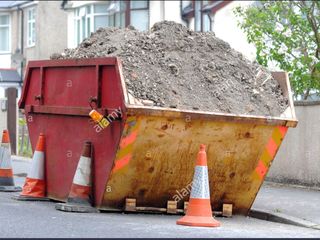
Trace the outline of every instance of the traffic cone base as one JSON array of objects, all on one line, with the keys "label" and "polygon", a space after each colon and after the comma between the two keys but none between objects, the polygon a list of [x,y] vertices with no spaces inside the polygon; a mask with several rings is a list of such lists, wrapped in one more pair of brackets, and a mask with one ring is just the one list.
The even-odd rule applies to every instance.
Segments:
[{"label": "traffic cone base", "polygon": [[0,147],[0,192],[16,192],[21,191],[21,187],[15,186],[14,182],[12,166],[10,145],[9,132],[6,130],[4,130],[2,135],[2,139]]},{"label": "traffic cone base", "polygon": [[79,185],[75,183],[73,183],[71,189],[69,196],[69,201],[73,201],[78,202],[79,200],[79,202],[83,201],[83,200],[87,202],[86,199],[87,195],[88,197],[90,193],[90,187],[86,186]]},{"label": "traffic cone base", "polygon": [[79,212],[83,213],[87,212],[88,213],[99,212],[99,210],[91,206],[91,200],[90,196],[91,192],[91,142],[85,142],[81,156],[79,160],[75,174],[73,180],[68,198],[66,203],[60,203],[56,204],[55,209],[68,212]]},{"label": "traffic cone base", "polygon": [[45,187],[45,181],[40,179],[34,179],[27,177],[24,185],[23,190],[21,194],[22,196],[39,197],[45,197],[45,194],[43,190]]},{"label": "traffic cone base", "polygon": [[208,217],[190,216],[184,216],[184,217],[178,220],[176,224],[189,226],[204,227],[218,227],[220,226],[220,222],[219,222],[212,217]]},{"label": "traffic cone base", "polygon": [[12,196],[12,199],[20,201],[50,201],[50,199],[46,197],[40,198],[42,197],[34,197],[28,196],[18,195],[16,196]]},{"label": "traffic cone base", "polygon": [[208,217],[208,216],[212,215],[210,199],[201,199],[191,198],[189,202],[187,211],[187,215],[183,217],[177,221],[177,224],[191,226],[215,227],[221,226],[220,225],[220,223],[212,217]]},{"label": "traffic cone base", "polygon": [[23,187],[23,190],[21,194],[17,196],[13,196],[12,199],[23,201],[49,201],[50,199],[46,197],[45,197],[43,189],[45,186],[45,182],[44,180],[34,179],[28,179],[28,176]]},{"label": "traffic cone base", "polygon": [[40,133],[37,143],[36,148],[34,152],[32,161],[31,168],[28,173],[28,176],[26,177],[22,192],[19,196],[14,196],[13,199],[23,201],[50,201],[46,196],[46,185],[44,173],[45,171],[45,137],[43,133]]}]

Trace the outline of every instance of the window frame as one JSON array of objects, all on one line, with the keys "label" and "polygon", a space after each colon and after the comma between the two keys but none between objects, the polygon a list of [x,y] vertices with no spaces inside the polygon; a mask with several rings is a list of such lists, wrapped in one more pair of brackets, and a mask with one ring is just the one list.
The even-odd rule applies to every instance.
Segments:
[{"label": "window frame", "polygon": [[11,52],[11,14],[9,13],[4,13],[0,12],[0,16],[7,16],[8,18],[8,24],[6,25],[0,25],[0,28],[8,28],[8,50],[0,50],[0,54],[7,54]]},{"label": "window frame", "polygon": [[[36,8],[34,7],[30,8],[29,8],[25,11],[27,11],[27,47],[34,47],[36,42]],[[29,18],[29,14],[32,10],[34,18],[32,19]],[[34,36],[33,35],[32,28],[30,28],[30,24],[31,25],[31,27],[34,22]],[[33,42],[33,37],[34,37],[34,41]]]}]

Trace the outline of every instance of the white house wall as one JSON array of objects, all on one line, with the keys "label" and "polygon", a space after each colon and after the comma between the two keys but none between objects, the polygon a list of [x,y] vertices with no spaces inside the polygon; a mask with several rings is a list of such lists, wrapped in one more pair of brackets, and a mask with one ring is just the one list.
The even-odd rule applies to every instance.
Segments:
[{"label": "white house wall", "polygon": [[156,22],[164,20],[164,10],[163,12],[164,2],[162,1],[150,1],[149,4],[149,26],[152,27]]},{"label": "white house wall", "polygon": [[89,4],[95,3],[100,1],[70,1],[72,8],[75,8]]},{"label": "white house wall", "polygon": [[239,6],[246,7],[252,4],[252,1],[233,1],[221,9],[217,11],[214,17],[213,31],[214,31],[217,37],[229,43],[231,47],[245,55],[245,56],[251,60],[255,60],[255,54],[256,50],[255,47],[247,42],[246,36],[237,24],[237,19],[232,10]]},{"label": "white house wall", "polygon": [[178,23],[182,23],[181,13],[180,8],[180,1],[164,1],[164,10],[165,8],[164,15],[164,19],[170,21],[174,21]]},{"label": "white house wall", "polygon": [[174,21],[178,23],[183,23],[180,12],[180,1],[150,1],[149,4],[150,13],[149,18],[149,26],[151,27],[157,22],[165,20],[172,21]]},{"label": "white house wall", "polygon": [[74,12],[72,11],[68,11],[68,18],[67,29],[68,29],[67,34],[68,40],[67,38],[68,43],[67,41],[68,48],[72,48],[76,47],[75,35],[74,20]]},{"label": "white house wall", "polygon": [[0,68],[11,68],[11,55],[9,54],[0,54]]}]

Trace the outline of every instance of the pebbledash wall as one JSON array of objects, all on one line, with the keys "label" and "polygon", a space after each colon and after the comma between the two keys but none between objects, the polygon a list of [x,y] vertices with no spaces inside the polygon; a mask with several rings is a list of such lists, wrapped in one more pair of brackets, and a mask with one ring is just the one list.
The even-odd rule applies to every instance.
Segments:
[{"label": "pebbledash wall", "polygon": [[298,126],[295,128],[290,128],[276,157],[268,174],[267,179],[276,182],[295,184],[316,187],[320,188],[320,101],[307,102],[305,101],[295,102],[295,109],[298,120]]}]

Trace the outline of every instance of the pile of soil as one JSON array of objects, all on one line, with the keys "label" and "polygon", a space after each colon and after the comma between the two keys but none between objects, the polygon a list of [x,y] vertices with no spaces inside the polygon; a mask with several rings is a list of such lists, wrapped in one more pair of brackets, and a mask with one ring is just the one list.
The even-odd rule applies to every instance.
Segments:
[{"label": "pile of soil", "polygon": [[261,66],[248,60],[240,53],[232,49],[229,44],[218,38],[211,32],[194,32],[180,24],[169,21],[164,21],[155,24],[150,31],[141,32],[131,27],[123,29],[115,28],[100,28],[75,49],[66,49],[62,54],[53,54],[50,59],[90,58],[110,56],[118,56],[122,61],[124,78],[129,92],[136,98],[144,100],[145,104],[164,107],[177,108],[183,110],[200,110],[204,111],[267,116],[278,116],[288,107],[288,99],[285,98],[279,85],[268,70]]}]

